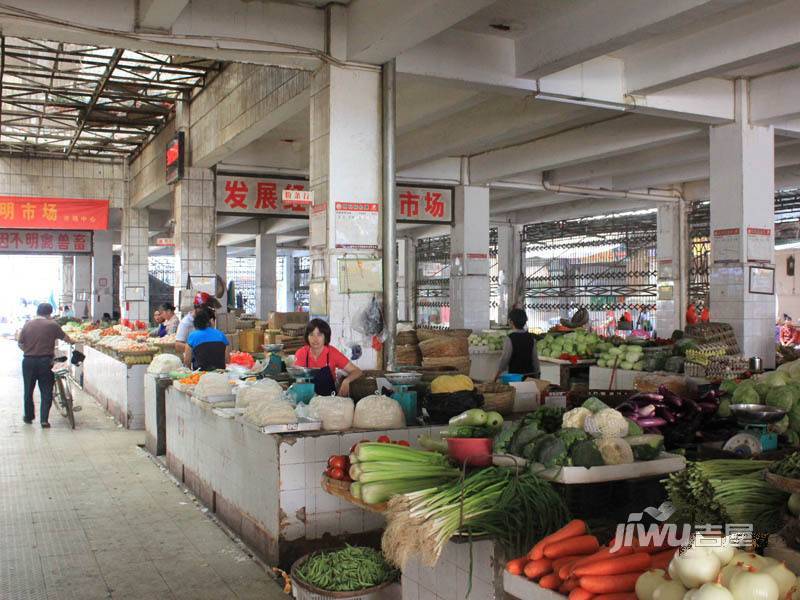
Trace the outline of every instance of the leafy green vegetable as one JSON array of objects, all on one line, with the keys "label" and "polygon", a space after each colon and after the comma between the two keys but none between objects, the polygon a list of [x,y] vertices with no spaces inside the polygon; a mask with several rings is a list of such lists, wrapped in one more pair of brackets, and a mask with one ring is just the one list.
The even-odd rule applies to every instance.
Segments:
[{"label": "leafy green vegetable", "polygon": [[536,423],[539,428],[548,433],[553,433],[557,431],[561,428],[564,411],[562,408],[545,405],[539,407],[534,411],[528,414],[523,420],[523,424]]},{"label": "leafy green vegetable", "polygon": [[596,466],[601,466],[605,464],[602,455],[594,442],[590,440],[578,442],[573,446],[570,453],[571,461],[573,466],[582,466],[588,468]]},{"label": "leafy green vegetable", "polygon": [[794,404],[794,396],[791,389],[785,386],[771,388],[766,398],[766,404],[787,411],[791,410]]},{"label": "leafy green vegetable", "polygon": [[575,443],[589,439],[589,437],[585,431],[577,428],[564,428],[556,433],[556,436],[563,441],[568,450],[573,447]]},{"label": "leafy green vegetable", "polygon": [[519,455],[524,447],[535,438],[543,433],[538,424],[534,423],[529,423],[518,428],[509,445],[509,452],[512,454]]},{"label": "leafy green vegetable", "polygon": [[732,379],[724,380],[720,385],[720,390],[728,394],[733,394],[733,393],[737,387],[736,381]]},{"label": "leafy green vegetable", "polygon": [[495,438],[493,448],[494,453],[499,454],[509,453],[509,446],[519,426],[519,423],[511,423],[500,432]]},{"label": "leafy green vegetable", "polygon": [[583,402],[582,407],[587,409],[594,413],[598,412],[601,410],[611,408],[596,397],[590,397],[585,401]]},{"label": "leafy green vegetable", "polygon": [[647,434],[624,438],[631,447],[635,460],[647,461],[656,459],[664,449],[664,439],[662,435],[654,434]]},{"label": "leafy green vegetable", "polygon": [[548,468],[556,466],[562,466],[568,464],[569,459],[566,446],[563,440],[556,436],[549,436],[543,436],[541,443],[537,444],[537,450],[536,461]]},{"label": "leafy green vegetable", "polygon": [[770,425],[769,428],[772,431],[779,434],[785,434],[788,430],[790,425],[789,416],[784,416],[781,420],[777,422]]},{"label": "leafy green vegetable", "polygon": [[643,430],[636,422],[629,418],[625,418],[628,422],[628,431],[627,436],[638,436],[644,434]]},{"label": "leafy green vegetable", "polygon": [[761,403],[765,403],[767,396],[772,388],[767,383],[763,382],[759,382],[754,386],[757,393],[758,393],[759,397]]},{"label": "leafy green vegetable", "polygon": [[732,404],[760,404],[761,401],[757,392],[754,384],[747,385],[743,384],[740,384],[733,393]]}]

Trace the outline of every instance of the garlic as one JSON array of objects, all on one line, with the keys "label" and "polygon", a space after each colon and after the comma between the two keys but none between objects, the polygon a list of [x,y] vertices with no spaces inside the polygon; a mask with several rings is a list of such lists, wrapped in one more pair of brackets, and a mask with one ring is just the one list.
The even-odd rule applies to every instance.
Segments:
[{"label": "garlic", "polygon": [[661,569],[653,569],[642,574],[636,581],[635,590],[638,600],[653,600],[653,594],[656,588],[667,580],[665,571]]}]

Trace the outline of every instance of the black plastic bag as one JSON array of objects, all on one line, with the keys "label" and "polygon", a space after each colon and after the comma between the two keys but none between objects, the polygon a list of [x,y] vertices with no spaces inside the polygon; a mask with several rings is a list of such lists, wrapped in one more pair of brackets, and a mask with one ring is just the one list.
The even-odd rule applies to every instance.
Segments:
[{"label": "black plastic bag", "polygon": [[374,295],[369,304],[358,316],[356,320],[353,324],[353,329],[358,332],[368,336],[380,335],[384,328],[384,324],[381,305]]},{"label": "black plastic bag", "polygon": [[428,394],[424,400],[423,404],[430,417],[431,423],[436,424],[446,424],[454,416],[458,415],[467,410],[482,407],[484,402],[483,396],[474,391],[462,391],[450,393]]}]

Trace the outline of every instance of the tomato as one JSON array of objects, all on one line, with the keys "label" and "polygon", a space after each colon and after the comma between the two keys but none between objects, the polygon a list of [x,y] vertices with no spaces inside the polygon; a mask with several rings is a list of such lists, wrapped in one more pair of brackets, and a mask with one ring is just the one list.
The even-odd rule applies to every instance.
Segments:
[{"label": "tomato", "polygon": [[331,472],[332,470],[329,466],[324,472],[325,475],[329,477],[332,477]]},{"label": "tomato", "polygon": [[345,474],[344,470],[340,468],[332,468],[330,471],[330,477],[337,480],[344,480]]},{"label": "tomato", "polygon": [[391,443],[391,440],[389,436],[385,435],[382,435],[377,438],[377,442],[382,443]]},{"label": "tomato", "polygon": [[340,469],[344,471],[348,469],[348,461],[347,457],[343,456],[334,456],[329,466],[333,469]]},{"label": "tomato", "polygon": [[327,463],[327,465],[329,468],[333,466],[333,463],[336,458],[338,458],[337,455],[331,455],[328,460]]},{"label": "tomato", "polygon": [[406,447],[410,447],[410,443],[408,441],[404,440],[399,440],[397,443],[402,446]]},{"label": "tomato", "polygon": [[363,439],[358,442],[354,444],[353,445],[350,449],[350,454],[354,453],[360,443],[368,443],[372,440],[367,439]]}]

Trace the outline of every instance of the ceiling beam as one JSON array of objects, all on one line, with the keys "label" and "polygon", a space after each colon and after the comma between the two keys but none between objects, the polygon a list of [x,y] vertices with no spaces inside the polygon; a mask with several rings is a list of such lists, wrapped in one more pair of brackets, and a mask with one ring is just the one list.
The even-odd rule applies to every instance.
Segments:
[{"label": "ceiling beam", "polygon": [[792,69],[755,78],[750,81],[750,122],[756,124],[779,124],[800,117],[800,69]]},{"label": "ceiling beam", "polygon": [[189,0],[139,0],[137,17],[139,29],[154,29],[169,30],[178,17],[185,8],[189,4]]},{"label": "ceiling beam", "polygon": [[800,49],[800,31],[797,26],[800,4],[799,0],[787,0],[776,4],[769,2],[755,3],[753,12],[704,28],[691,30],[685,35],[645,49],[638,49],[625,59],[626,88],[630,92],[652,92],[766,60],[792,50]]},{"label": "ceiling beam", "polygon": [[624,115],[598,123],[582,127],[560,134],[476,155],[470,158],[470,180],[474,183],[485,183],[533,171],[549,170],[572,165],[589,160],[613,156],[651,148],[701,135],[701,130],[695,125],[637,115]]},{"label": "ceiling beam", "polygon": [[583,198],[541,208],[533,208],[505,214],[504,216],[510,223],[523,224],[547,222],[580,218],[616,213],[654,208],[656,204],[644,201],[600,198]]},{"label": "ceiling beam", "polygon": [[750,0],[672,0],[668,2],[661,0],[588,0],[581,2],[561,3],[542,18],[535,20],[529,34],[516,42],[516,74],[521,77],[538,78],[545,76],[649,38],[656,34],[690,25],[699,19],[745,3]]},{"label": "ceiling beam", "polygon": [[347,6],[347,55],[349,60],[377,64],[382,64],[435,35],[444,31],[478,11],[492,4],[495,0],[405,0],[401,2],[394,0],[355,0]]}]

